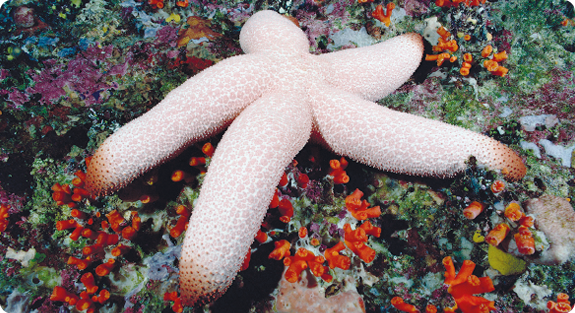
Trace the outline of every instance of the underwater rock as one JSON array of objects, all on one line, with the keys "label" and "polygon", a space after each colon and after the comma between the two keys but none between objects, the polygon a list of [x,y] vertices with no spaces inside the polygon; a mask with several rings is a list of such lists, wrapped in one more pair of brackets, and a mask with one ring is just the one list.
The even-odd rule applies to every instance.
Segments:
[{"label": "underwater rock", "polygon": [[564,263],[575,255],[575,231],[572,226],[575,225],[575,212],[569,201],[564,198],[552,195],[546,194],[538,198],[527,200],[524,206],[526,213],[534,215],[535,219],[535,227],[544,233],[550,245],[548,249],[530,259],[533,262],[546,265],[556,265]]}]

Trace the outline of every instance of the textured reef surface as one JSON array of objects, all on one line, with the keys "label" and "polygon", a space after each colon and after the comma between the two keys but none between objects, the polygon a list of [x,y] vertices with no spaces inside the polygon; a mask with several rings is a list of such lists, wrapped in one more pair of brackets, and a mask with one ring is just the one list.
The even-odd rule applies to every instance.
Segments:
[{"label": "textured reef surface", "polygon": [[[0,307],[9,312],[318,312],[334,310],[377,312],[414,312],[432,304],[440,312],[569,312],[575,293],[575,214],[572,205],[575,194],[575,13],[572,4],[561,0],[469,1],[396,0],[392,4],[378,0],[211,1],[139,0],[10,0],[0,10]],[[204,69],[228,57],[242,53],[237,39],[243,23],[256,11],[271,9],[295,18],[310,40],[311,52],[316,54],[371,45],[407,32],[421,33],[426,41],[425,59],[411,79],[379,105],[449,123],[491,136],[517,151],[527,167],[527,175],[518,182],[505,181],[501,173],[476,166],[472,157],[465,173],[448,179],[414,177],[377,171],[308,143],[288,167],[243,268],[226,294],[212,305],[194,308],[182,307],[178,295],[178,261],[185,230],[218,137],[191,146],[174,159],[154,169],[113,195],[92,200],[83,187],[87,161],[105,138],[158,103],[171,90]]]}]

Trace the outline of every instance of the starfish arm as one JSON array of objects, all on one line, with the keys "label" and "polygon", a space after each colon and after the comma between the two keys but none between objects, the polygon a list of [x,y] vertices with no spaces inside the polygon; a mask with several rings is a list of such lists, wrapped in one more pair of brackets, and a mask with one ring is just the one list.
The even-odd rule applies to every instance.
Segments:
[{"label": "starfish arm", "polygon": [[378,100],[388,95],[407,81],[420,64],[423,53],[423,45],[421,35],[411,33],[396,37],[375,45],[360,48],[343,50],[317,56],[324,65],[321,71],[326,81],[337,88],[356,94],[368,100]]},{"label": "starfish arm", "polygon": [[125,125],[105,141],[94,154],[87,171],[87,187],[93,196],[110,193],[124,186],[147,170],[164,162],[177,154],[183,149],[193,143],[208,137],[222,130],[248,105],[260,97],[266,86],[270,65],[267,59],[250,55],[243,55],[227,59],[203,71],[169,93],[166,98],[145,114]]},{"label": "starfish arm", "polygon": [[208,302],[217,298],[226,290],[233,280],[262,222],[277,185],[285,168],[308,140],[311,129],[311,112],[303,96],[297,92],[290,93],[277,93],[266,95],[244,110],[228,129],[218,145],[201,188],[201,192],[191,218],[183,245],[180,263],[180,290],[184,304],[191,305]]},{"label": "starfish arm", "polygon": [[321,139],[335,152],[349,157],[364,164],[386,171],[425,176],[451,177],[463,171],[470,156],[474,156],[479,164],[502,171],[509,180],[519,180],[525,175],[526,169],[521,159],[514,151],[492,138],[455,126],[438,121],[391,110],[360,98],[355,95],[329,88],[318,90],[312,101],[315,132],[321,134]]}]

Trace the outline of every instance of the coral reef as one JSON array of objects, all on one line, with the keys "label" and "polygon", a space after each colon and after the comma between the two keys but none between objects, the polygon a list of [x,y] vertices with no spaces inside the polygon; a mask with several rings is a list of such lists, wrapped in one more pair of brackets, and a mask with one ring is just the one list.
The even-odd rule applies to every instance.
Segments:
[{"label": "coral reef", "polygon": [[[401,298],[406,308],[456,308],[454,312],[465,312],[463,300],[472,299],[461,285],[445,285],[443,257],[451,256],[457,274],[472,260],[476,268],[463,270],[481,282],[488,275],[494,290],[478,295],[499,312],[567,312],[575,295],[571,224],[575,194],[573,151],[575,132],[575,8],[565,0],[512,1],[336,0],[257,1],[95,0],[46,1],[10,0],[0,8],[0,213],[0,307],[8,312],[61,312],[65,311],[134,312],[275,312],[289,307],[304,311],[316,308],[299,295],[311,291],[322,308],[352,306],[359,312],[401,312],[393,306],[395,296]],[[286,169],[243,268],[221,300],[201,308],[182,307],[178,283],[180,250],[189,217],[195,204],[219,137],[190,146],[178,157],[144,175],[116,194],[94,200],[83,194],[82,177],[87,159],[109,134],[149,110],[185,80],[221,60],[240,54],[239,33],[243,24],[255,12],[269,9],[295,16],[309,40],[311,53],[318,54],[374,44],[407,32],[419,32],[431,41],[425,53],[435,60],[424,61],[411,80],[378,104],[400,111],[446,122],[488,135],[517,151],[528,168],[522,181],[509,182],[500,173],[479,166],[470,158],[465,173],[449,179],[430,179],[380,172],[313,145],[306,145]],[[285,280],[286,258],[300,265],[294,284]],[[370,233],[366,220],[381,233]],[[313,255],[296,257],[301,248]]]}]

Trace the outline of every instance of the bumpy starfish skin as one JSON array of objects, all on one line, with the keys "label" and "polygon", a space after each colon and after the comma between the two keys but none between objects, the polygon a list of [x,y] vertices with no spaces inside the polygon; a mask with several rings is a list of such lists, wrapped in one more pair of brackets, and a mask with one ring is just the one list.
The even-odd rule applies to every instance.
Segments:
[{"label": "bumpy starfish skin", "polygon": [[87,186],[93,195],[107,194],[122,187],[145,171],[170,158],[192,143],[210,136],[229,126],[215,152],[192,215],[183,245],[180,263],[180,291],[184,304],[191,305],[208,302],[220,296],[232,282],[262,221],[277,184],[285,168],[310,137],[336,152],[382,170],[428,176],[452,176],[462,171],[469,156],[474,155],[480,164],[505,171],[510,179],[520,179],[525,173],[525,168],[520,158],[511,150],[493,139],[455,126],[387,109],[369,101],[384,97],[405,82],[417,68],[422,57],[423,47],[421,37],[415,34],[403,35],[373,46],[315,56],[310,54],[307,37],[294,23],[272,11],[261,11],[253,15],[242,28],[239,41],[245,54],[225,60],[195,76],[173,91],[152,110],[123,127],[104,142],[94,156],[88,168]]}]

